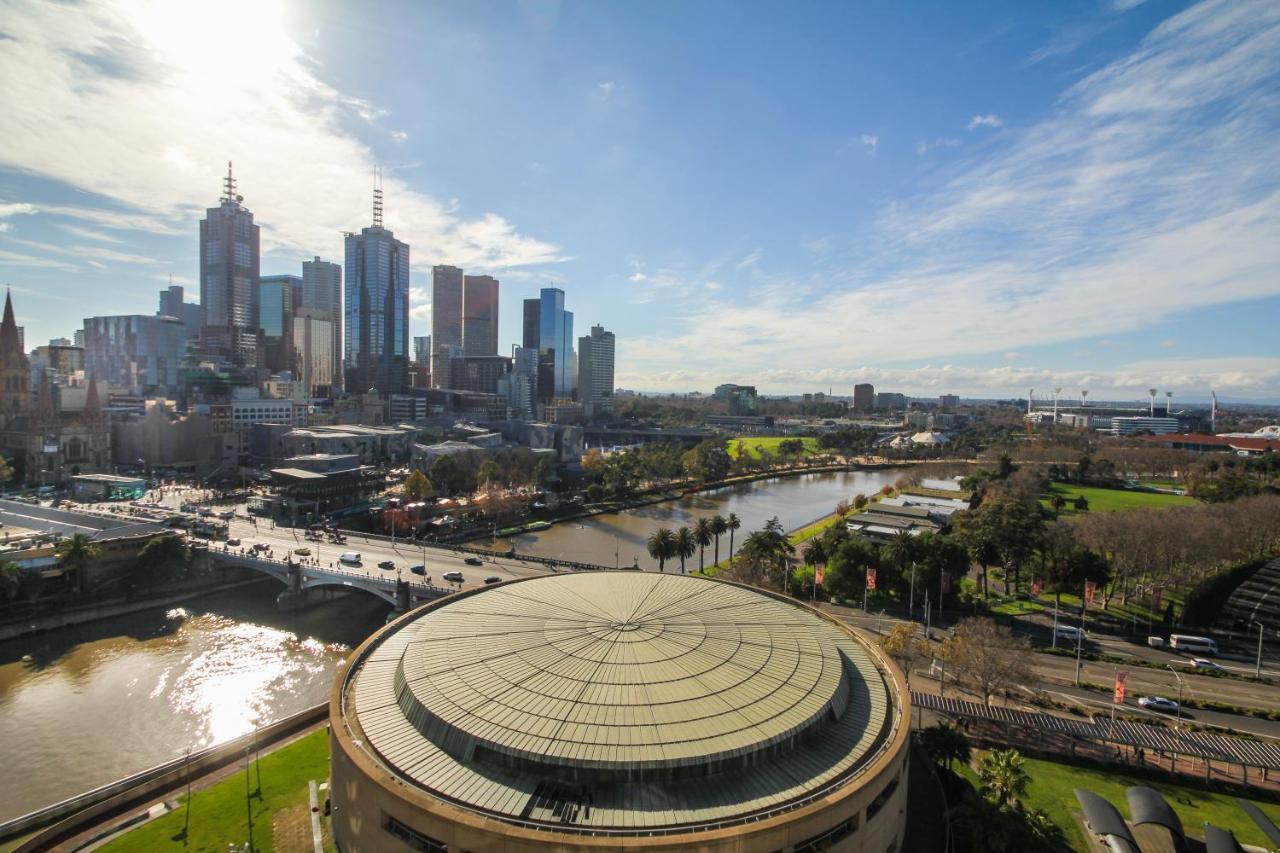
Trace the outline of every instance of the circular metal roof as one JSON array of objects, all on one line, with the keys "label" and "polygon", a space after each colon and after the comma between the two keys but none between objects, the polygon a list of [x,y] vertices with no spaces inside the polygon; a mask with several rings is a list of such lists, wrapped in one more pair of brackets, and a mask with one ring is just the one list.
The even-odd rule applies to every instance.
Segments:
[{"label": "circular metal roof", "polygon": [[867,648],[848,631],[802,605],[740,586],[687,576],[631,572],[600,572],[525,579],[445,599],[416,611],[376,637],[348,676],[344,704],[356,727],[357,742],[398,777],[462,806],[523,823],[580,824],[594,828],[638,829],[735,820],[804,801],[852,777],[886,741],[899,719],[900,698]]}]

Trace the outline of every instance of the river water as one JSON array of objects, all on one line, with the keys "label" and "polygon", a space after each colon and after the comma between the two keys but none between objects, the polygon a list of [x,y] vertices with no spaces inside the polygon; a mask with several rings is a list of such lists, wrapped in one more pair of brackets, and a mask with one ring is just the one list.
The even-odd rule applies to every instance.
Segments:
[{"label": "river water", "polygon": [[[487,544],[502,551],[513,546],[521,553],[610,566],[630,566],[637,562],[641,568],[657,570],[658,563],[647,555],[647,537],[660,527],[676,528],[695,523],[698,518],[736,513],[743,523],[734,536],[734,547],[739,547],[746,535],[776,515],[787,530],[797,528],[833,511],[840,499],[850,500],[858,493],[872,494],[901,475],[896,469],[813,474],[756,481],[690,495],[681,499],[555,525],[545,530],[502,539]],[[728,558],[728,534],[721,537],[721,559]],[[713,547],[705,553],[708,565],[714,561]],[[699,557],[695,554],[688,566],[696,566]]]},{"label": "river water", "polygon": [[[320,604],[296,614],[280,614],[273,607],[277,587],[267,584],[201,598],[177,610],[158,609],[98,623],[0,643],[0,820],[8,819],[197,749],[244,734],[261,725],[327,700],[337,668],[349,650],[383,624],[389,607],[379,598],[357,594]],[[832,511],[837,502],[861,492],[870,494],[899,475],[895,470],[804,475],[742,484],[665,503],[559,525],[545,531],[513,538],[522,553],[608,565],[638,561],[642,567],[657,568],[644,547],[653,529],[690,524],[699,517],[734,512],[743,520],[735,544],[774,515],[790,530]],[[721,541],[721,557],[728,556],[728,536]]]}]

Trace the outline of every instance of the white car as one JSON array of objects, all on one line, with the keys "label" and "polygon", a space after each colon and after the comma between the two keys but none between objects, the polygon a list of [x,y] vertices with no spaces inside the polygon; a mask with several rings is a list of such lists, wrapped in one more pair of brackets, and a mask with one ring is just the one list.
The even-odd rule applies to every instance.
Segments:
[{"label": "white car", "polygon": [[1180,705],[1175,701],[1164,697],[1154,696],[1144,696],[1138,699],[1138,705],[1143,708],[1151,710],[1169,713],[1174,713],[1178,711]]},{"label": "white car", "polygon": [[1220,672],[1225,671],[1222,666],[1215,662],[1205,658],[1194,658],[1190,661],[1190,665],[1194,668]]},{"label": "white car", "polygon": [[1057,637],[1075,641],[1082,638],[1087,639],[1088,635],[1086,631],[1076,627],[1067,625],[1059,625],[1054,629]]},{"label": "white car", "polygon": [[462,573],[457,571],[449,571],[442,574],[442,578],[447,581],[459,583],[464,582],[464,577]]}]

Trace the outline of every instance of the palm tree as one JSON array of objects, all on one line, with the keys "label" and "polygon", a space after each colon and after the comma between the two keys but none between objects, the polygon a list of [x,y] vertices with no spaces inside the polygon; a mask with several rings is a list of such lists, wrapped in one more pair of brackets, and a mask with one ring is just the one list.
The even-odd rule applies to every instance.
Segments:
[{"label": "palm tree", "polygon": [[944,722],[925,729],[921,732],[921,744],[925,751],[936,764],[949,770],[956,761],[967,764],[970,759],[970,747],[967,737],[956,727]]},{"label": "palm tree", "polygon": [[675,535],[669,528],[658,528],[649,538],[647,544],[648,553],[653,558],[658,560],[661,573],[665,571],[665,560],[675,555],[674,544]]},{"label": "palm tree", "polygon": [[706,546],[710,544],[714,535],[712,528],[710,519],[704,517],[697,520],[693,528],[692,533],[693,537],[699,548],[699,569],[700,573],[704,571],[705,551]]},{"label": "palm tree", "polygon": [[918,551],[917,544],[913,536],[904,530],[897,533],[885,546],[886,557],[897,566],[899,570],[904,572],[915,560]]},{"label": "palm tree", "polygon": [[76,585],[78,594],[84,592],[84,575],[88,565],[98,558],[102,552],[101,546],[96,543],[87,534],[76,534],[71,537],[62,541],[57,548],[57,555],[61,565],[76,572]]},{"label": "palm tree", "polygon": [[720,536],[728,530],[727,522],[723,516],[717,514],[710,520],[711,530],[715,538],[715,545],[714,560],[715,564],[719,565],[719,550]]},{"label": "palm tree", "polygon": [[693,533],[689,527],[683,525],[675,532],[673,541],[674,555],[679,556],[681,563],[681,571],[685,574],[685,560],[697,550],[697,542]]},{"label": "palm tree", "polygon": [[806,565],[815,566],[824,562],[827,558],[826,549],[820,538],[815,536],[807,542],[802,551],[802,557]]},{"label": "palm tree", "polygon": [[980,761],[978,771],[980,782],[980,787],[985,796],[995,804],[998,809],[1002,809],[1012,801],[1016,801],[1025,794],[1030,779],[1024,765],[1024,760],[1016,749],[992,751]]},{"label": "palm tree", "polygon": [[732,562],[734,551],[734,532],[741,527],[741,521],[735,513],[730,513],[726,519],[726,526],[729,532],[730,538],[728,557]]}]

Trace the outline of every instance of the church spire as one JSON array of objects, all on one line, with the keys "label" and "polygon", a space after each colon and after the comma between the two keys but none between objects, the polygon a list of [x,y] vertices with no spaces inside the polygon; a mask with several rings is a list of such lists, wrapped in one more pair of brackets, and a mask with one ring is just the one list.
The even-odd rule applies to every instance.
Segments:
[{"label": "church spire", "polygon": [[17,367],[22,365],[26,358],[19,336],[12,304],[11,293],[7,290],[3,315],[3,319],[0,323],[0,364],[9,367]]}]

